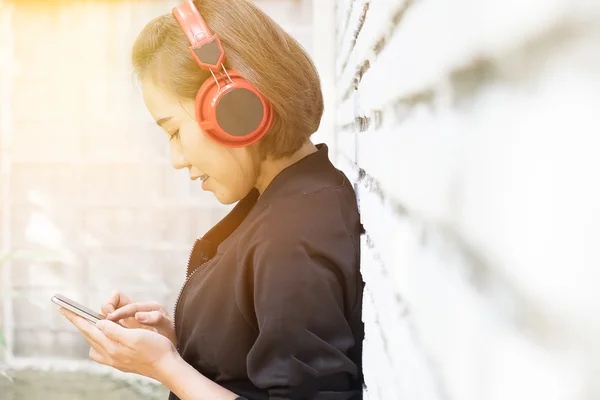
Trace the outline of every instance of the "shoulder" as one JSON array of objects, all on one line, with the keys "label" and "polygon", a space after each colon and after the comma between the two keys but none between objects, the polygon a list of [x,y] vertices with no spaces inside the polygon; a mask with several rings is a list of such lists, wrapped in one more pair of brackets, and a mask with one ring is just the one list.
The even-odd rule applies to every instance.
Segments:
[{"label": "shoulder", "polygon": [[293,285],[298,282],[312,282],[316,279],[322,279],[324,274],[339,278],[353,279],[359,264],[359,231],[360,223],[355,201],[347,200],[348,195],[353,199],[353,190],[343,185],[279,199],[263,210],[257,229],[251,239],[251,246],[246,256],[251,257],[249,261],[256,281],[276,281],[283,286],[288,286],[282,283],[291,280],[288,284]]},{"label": "shoulder", "polygon": [[303,192],[280,198],[266,207],[260,219],[260,225],[257,231],[257,237],[268,242],[280,243],[289,241],[294,242],[313,242],[317,241],[329,243],[342,237],[353,238],[359,234],[359,214],[355,194],[349,182],[344,179],[339,185],[323,187],[317,190]]}]

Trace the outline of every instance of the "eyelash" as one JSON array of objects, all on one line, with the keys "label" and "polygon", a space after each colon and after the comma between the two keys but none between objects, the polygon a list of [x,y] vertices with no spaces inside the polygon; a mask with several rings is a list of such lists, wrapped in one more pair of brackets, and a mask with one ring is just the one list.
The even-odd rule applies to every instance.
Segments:
[{"label": "eyelash", "polygon": [[172,139],[178,138],[179,134],[179,130],[177,130],[170,136],[169,140],[174,140]]}]

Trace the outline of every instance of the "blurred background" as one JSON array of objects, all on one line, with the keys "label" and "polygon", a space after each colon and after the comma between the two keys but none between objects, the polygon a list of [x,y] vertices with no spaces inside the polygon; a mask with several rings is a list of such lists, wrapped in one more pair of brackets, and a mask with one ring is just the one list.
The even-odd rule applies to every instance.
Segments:
[{"label": "blurred background", "polygon": [[[157,300],[171,310],[185,276],[185,267],[193,241],[216,223],[229,209],[202,191],[199,182],[190,182],[187,171],[174,171],[168,161],[168,143],[163,131],[157,126],[143,104],[141,92],[131,71],[130,50],[137,34],[150,19],[169,12],[178,1],[0,1],[0,142],[1,178],[0,248],[5,255],[16,250],[14,256],[5,260],[2,267],[2,303],[0,327],[4,359],[14,372],[6,372],[15,384],[0,376],[0,399],[67,399],[75,398],[121,399],[148,398],[148,393],[112,381],[58,373],[38,373],[34,370],[58,371],[62,370],[91,371],[96,366],[88,365],[88,346],[79,333],[65,321],[49,298],[59,292],[97,310],[115,288],[141,300]],[[311,51],[312,2],[268,0],[255,2]]]},{"label": "blurred background", "polygon": [[[455,400],[600,400],[600,156],[600,0],[257,0],[253,1],[295,37],[313,57],[321,75],[326,111],[314,142],[327,142],[332,160],[354,182],[366,231],[362,245],[362,267],[366,286],[363,319],[365,323],[364,364],[366,399]],[[166,399],[166,390],[146,379],[113,371],[87,361],[88,345],[59,314],[49,299],[57,291],[96,308],[116,288],[140,300],[157,300],[171,309],[183,279],[190,244],[229,210],[168,165],[166,140],[144,107],[130,68],[130,49],[135,36],[149,19],[171,11],[174,1],[0,0],[0,400],[67,399]]]}]

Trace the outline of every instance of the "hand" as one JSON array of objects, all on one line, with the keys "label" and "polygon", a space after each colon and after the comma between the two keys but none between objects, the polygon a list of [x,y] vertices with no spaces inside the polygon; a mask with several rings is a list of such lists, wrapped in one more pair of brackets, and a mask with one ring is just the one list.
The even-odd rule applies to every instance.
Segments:
[{"label": "hand", "polygon": [[[133,303],[132,299],[128,296],[118,291],[114,291],[111,295],[101,307],[102,312],[105,317],[116,310],[129,304]],[[132,329],[141,328],[145,329],[154,330],[152,328],[147,326],[143,326],[137,321],[133,318],[125,318],[118,323],[128,328],[134,328]]]},{"label": "hand", "polygon": [[[133,320],[146,329],[151,329],[167,338],[172,342],[174,346],[177,346],[177,339],[175,333],[173,321],[163,306],[155,302],[141,303],[131,303],[131,302],[107,314],[107,319],[111,321],[121,321],[119,320],[129,321]],[[129,326],[133,324],[130,321]]]},{"label": "hand", "polygon": [[101,320],[95,325],[68,310],[61,308],[60,313],[79,329],[90,345],[89,357],[98,363],[110,366],[124,372],[135,373],[159,380],[163,374],[166,366],[170,364],[179,357],[172,343],[166,338],[158,333],[143,329],[128,329],[108,320]]}]

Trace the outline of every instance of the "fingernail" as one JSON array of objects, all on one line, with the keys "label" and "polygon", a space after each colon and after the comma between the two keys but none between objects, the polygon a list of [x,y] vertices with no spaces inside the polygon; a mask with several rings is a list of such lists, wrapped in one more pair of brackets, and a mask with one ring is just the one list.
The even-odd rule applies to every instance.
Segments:
[{"label": "fingernail", "polygon": [[147,317],[143,314],[138,314],[140,313],[136,314],[136,318],[137,320],[142,322],[147,321]]}]

